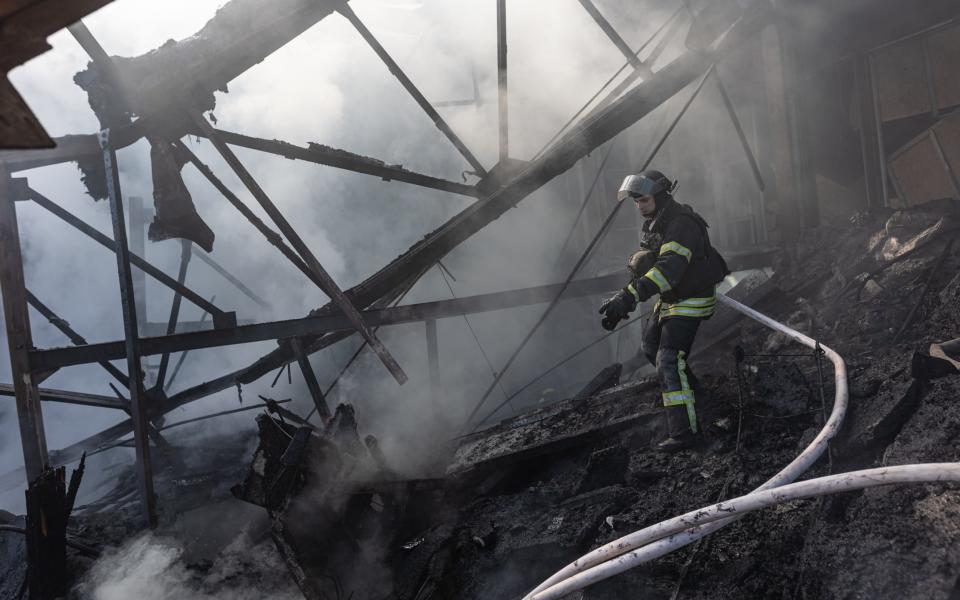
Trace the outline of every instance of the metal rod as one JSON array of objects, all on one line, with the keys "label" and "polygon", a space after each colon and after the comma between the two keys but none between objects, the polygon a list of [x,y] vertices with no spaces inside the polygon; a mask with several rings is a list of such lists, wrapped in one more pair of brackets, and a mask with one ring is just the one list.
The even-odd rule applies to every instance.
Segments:
[{"label": "metal rod", "polygon": [[639,59],[626,42],[613,27],[610,23],[599,11],[591,0],[579,0],[581,4],[622,54],[639,74],[644,78],[649,78],[653,73],[649,66]]},{"label": "metal rod", "polygon": [[718,72],[714,69],[714,78],[726,109],[737,134],[739,140],[748,160],[753,175],[758,187],[762,193],[765,189],[765,184],[757,161],[754,153],[751,148],[724,84]]},{"label": "metal rod", "polygon": [[[235,316],[218,308],[190,289],[180,285],[172,278],[139,256],[128,253],[132,264],[136,266],[167,287],[182,294],[188,300],[214,315],[215,325],[223,326],[232,318],[235,322]],[[30,199],[65,222],[112,251],[117,253],[117,245],[113,240],[73,215],[32,188],[30,188]]]},{"label": "metal rod", "polygon": [[141,379],[141,359],[138,338],[137,322],[131,271],[131,258],[128,251],[119,178],[115,152],[109,143],[109,129],[105,129],[99,134],[107,179],[107,189],[113,226],[124,328],[131,411],[131,419],[133,423],[139,492],[146,521],[152,529],[157,523],[153,482],[152,465],[150,455],[146,400]]},{"label": "metal rod", "polygon": [[358,331],[370,343],[371,347],[394,378],[401,385],[408,380],[407,375],[382,343],[372,332],[353,303],[343,292],[322,266],[309,248],[251,175],[229,148],[217,135],[207,121],[201,115],[193,113],[193,120],[204,131],[208,138],[287,239],[319,281],[321,288],[347,317]]},{"label": "metal rod", "polygon": [[0,289],[2,293],[5,324],[16,402],[18,421],[25,468],[28,482],[32,482],[41,475],[48,463],[48,457],[39,392],[29,367],[28,351],[33,345],[31,328],[29,318],[20,242],[12,180],[8,171],[0,163]]},{"label": "metal rod", "polygon": [[[88,344],[87,340],[77,332],[73,330],[67,321],[61,318],[49,308],[45,305],[33,294],[27,288],[26,293],[28,303],[43,316],[48,320],[48,322],[68,337],[73,344],[77,346],[84,346]],[[129,378],[119,369],[107,361],[100,361],[99,364],[112,376],[125,387],[129,388]]]},{"label": "metal rod", "polygon": [[249,288],[218,263],[205,252],[195,252],[194,256],[209,266],[215,271],[222,276],[238,290],[263,309],[269,309],[270,307],[268,303]]},{"label": "metal rod", "polygon": [[331,414],[322,391],[316,377],[302,343],[298,338],[291,339],[291,345],[314,404],[314,409],[320,414],[321,418],[325,421],[330,418]]},{"label": "metal rod", "polygon": [[[166,383],[163,389],[165,393],[171,388],[190,350],[186,350],[181,353],[168,381]],[[200,324],[204,323],[210,312],[204,311],[201,316],[199,322]],[[215,295],[211,298],[211,302],[215,301],[216,296]]]},{"label": "metal rod", "polygon": [[335,9],[348,19],[374,51],[386,65],[390,71],[441,131],[451,142],[474,169],[477,175],[481,177],[486,176],[486,171],[482,165],[452,130],[439,113],[435,110],[370,31],[366,27],[348,4],[344,2]]},{"label": "metal rod", "polygon": [[509,115],[508,106],[508,86],[507,45],[506,0],[497,0],[497,55],[498,77],[498,105],[499,127],[499,162],[505,162],[509,157],[508,119]]},{"label": "metal rod", "polygon": [[[292,402],[291,398],[282,400],[273,401],[273,404],[256,404],[201,416],[167,424],[157,430],[164,431],[173,428],[222,416],[264,408],[270,408],[274,404],[278,405]],[[113,448],[128,446],[130,440],[121,440],[121,441],[98,448],[88,453],[88,457]]]},{"label": "metal rod", "polygon": [[301,160],[377,177],[385,181],[399,181],[423,187],[445,191],[475,198],[481,195],[475,186],[439,178],[407,170],[400,165],[387,165],[383,161],[335,148],[311,143],[306,148],[282,141],[264,139],[227,131],[220,129],[214,129],[225,143],[269,153],[293,160]]},{"label": "metal rod", "polygon": [[[618,201],[599,230],[573,267],[560,289],[534,325],[508,359],[482,397],[471,412],[464,425],[465,429],[469,427],[471,421],[486,401],[492,391],[499,383],[503,376],[558,304],[570,283],[594,250],[604,238],[613,220],[623,205],[623,201]],[[639,170],[645,170],[662,147],[693,101],[698,95],[707,79],[714,69],[715,65],[711,65],[703,75],[692,93],[670,126],[652,150],[644,164]],[[482,419],[481,423],[494,414],[492,412]]]},{"label": "metal rod", "polygon": [[[177,280],[179,285],[183,286],[185,282],[187,272],[192,252],[192,243],[188,240],[183,239],[181,242],[181,254]],[[175,333],[179,317],[182,295],[175,291],[171,307],[166,333],[168,335]],[[157,390],[163,390],[170,356],[169,351],[162,354],[155,386]]]}]

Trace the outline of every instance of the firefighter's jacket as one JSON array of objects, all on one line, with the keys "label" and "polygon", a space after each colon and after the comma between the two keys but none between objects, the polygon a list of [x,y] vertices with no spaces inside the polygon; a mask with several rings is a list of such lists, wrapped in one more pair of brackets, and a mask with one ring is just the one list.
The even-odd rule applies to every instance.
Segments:
[{"label": "firefighter's jacket", "polygon": [[708,226],[704,219],[689,207],[669,198],[654,219],[644,222],[643,232],[646,239],[658,240],[659,248],[650,248],[658,253],[656,262],[648,271],[632,280],[627,288],[639,303],[659,293],[660,299],[657,308],[660,320],[671,318],[708,318],[713,314],[716,303],[715,287],[729,272],[725,261],[711,245],[707,231]]}]

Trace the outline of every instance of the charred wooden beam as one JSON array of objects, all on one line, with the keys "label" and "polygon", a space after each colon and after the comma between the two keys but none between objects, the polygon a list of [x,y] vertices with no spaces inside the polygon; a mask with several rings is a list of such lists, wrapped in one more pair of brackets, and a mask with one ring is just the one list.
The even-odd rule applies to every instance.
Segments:
[{"label": "charred wooden beam", "polygon": [[134,430],[138,483],[145,520],[152,529],[157,523],[153,482],[153,475],[148,438],[149,432],[145,391],[142,384],[141,367],[141,357],[132,279],[130,255],[128,249],[116,153],[109,143],[109,130],[103,130],[100,140],[107,177],[108,196],[113,226],[115,252],[117,261],[125,341],[125,353],[129,378],[130,409]]},{"label": "charred wooden beam", "polygon": [[[147,356],[171,352],[239,344],[276,339],[285,339],[353,329],[353,323],[345,316],[338,313],[242,326],[228,329],[202,331],[139,339],[142,356]],[[391,325],[493,311],[550,301],[563,284],[552,284],[537,287],[401,306],[363,311],[364,319],[373,326]],[[30,352],[33,368],[38,371],[105,360],[122,359],[125,351],[124,341],[112,341],[76,347],[36,350]],[[615,274],[606,276],[572,282],[563,296],[569,298],[607,292],[623,285],[625,275]]]},{"label": "charred wooden beam", "polygon": [[[137,57],[111,57],[115,66],[110,68],[125,85],[127,98],[133,111],[141,117],[159,116],[174,134],[171,138],[179,137],[188,122],[170,114],[170,98],[177,98],[201,111],[214,108],[214,91],[227,89],[228,83],[330,14],[335,3],[327,0],[273,0],[267,12],[258,0],[232,0],[223,5],[202,29],[190,36]],[[91,106],[104,123],[116,100],[110,89],[98,83],[111,75],[95,64],[78,75],[78,83],[87,90]]]},{"label": "charred wooden beam", "polygon": [[[389,165],[379,160],[328,146],[312,143],[305,148],[284,141],[263,139],[237,133],[216,129],[216,133],[225,143],[273,154],[294,160],[301,160],[379,177],[386,181],[400,181],[420,186],[477,198],[481,195],[475,186],[442,179],[410,171],[399,165]],[[198,135],[205,136],[201,130]]]},{"label": "charred wooden beam", "polygon": [[428,101],[364,24],[348,4],[344,2],[338,6],[336,10],[349,20],[368,44],[386,65],[390,71],[441,131],[474,169],[476,174],[482,178],[487,174],[485,168],[453,131],[442,117]]},{"label": "charred wooden beam", "polygon": [[[66,320],[62,319],[28,290],[26,290],[27,300],[30,305],[49,321],[48,322],[68,337],[73,344],[77,346],[84,346],[88,344],[85,338],[75,331]],[[125,387],[129,387],[129,378],[115,366],[106,361],[100,361],[99,364],[112,376]]]},{"label": "charred wooden beam", "polygon": [[41,475],[48,463],[47,449],[39,394],[36,381],[29,369],[29,349],[33,346],[32,333],[29,318],[20,242],[15,203],[12,192],[12,181],[8,173],[0,165],[0,288],[3,298],[3,306],[12,375],[14,385],[21,441],[28,480],[33,480]]},{"label": "charred wooden beam", "polygon": [[[119,409],[124,410],[127,405],[111,397],[93,394],[46,388],[38,388],[40,400],[46,402],[54,402],[87,406],[101,408]],[[15,396],[15,389],[13,385],[9,384],[0,384],[0,396]]]},{"label": "charred wooden beam", "polygon": [[369,328],[354,303],[339,287],[296,231],[236,156],[201,115],[194,113],[193,118],[196,125],[201,128],[220,154],[270,217],[303,260],[322,290],[347,317],[357,330],[368,342],[386,368],[401,385],[407,381],[407,375],[382,343]]},{"label": "charred wooden beam", "polygon": [[[167,287],[182,294],[186,298],[196,305],[213,314],[215,326],[229,326],[236,323],[235,313],[223,311],[188,288],[179,284],[172,278],[137,255],[130,253],[130,262]],[[67,211],[35,190],[30,188],[30,199],[68,224],[72,226],[115,253],[117,252],[117,244],[110,238]]]}]

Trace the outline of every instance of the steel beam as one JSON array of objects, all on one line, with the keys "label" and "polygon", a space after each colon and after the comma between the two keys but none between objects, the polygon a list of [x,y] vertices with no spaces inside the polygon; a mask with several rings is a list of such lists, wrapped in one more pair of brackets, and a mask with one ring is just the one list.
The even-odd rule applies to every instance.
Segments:
[{"label": "steel beam", "polygon": [[497,0],[497,55],[498,77],[498,105],[499,127],[499,159],[502,163],[509,158],[508,118],[509,114],[508,107],[508,80],[507,49],[506,0]]},{"label": "steel beam", "polygon": [[[54,402],[103,408],[126,410],[126,404],[112,397],[56,389],[38,388],[39,397],[42,402]],[[10,384],[0,384],[0,396],[8,396],[15,397],[15,387]]]},{"label": "steel beam", "polygon": [[33,481],[43,472],[48,462],[47,450],[39,392],[34,377],[29,368],[29,350],[34,346],[29,318],[18,225],[10,175],[0,164],[0,289],[2,293],[6,332],[11,364],[11,371],[14,384],[21,441],[28,481]]},{"label": "steel beam", "polygon": [[314,407],[324,421],[330,418],[331,414],[324,396],[304,348],[298,337],[291,340],[291,345],[314,404]]},{"label": "steel beam", "polygon": [[584,8],[628,61],[641,78],[647,79],[653,75],[651,68],[640,59],[604,16],[599,11],[591,0],[579,0],[581,4]]},{"label": "steel beam", "polygon": [[[190,289],[180,285],[172,278],[139,256],[130,253],[130,262],[167,287],[182,294],[186,298],[199,307],[214,315],[214,324],[219,327],[230,326],[236,323],[235,313],[221,310]],[[117,252],[117,244],[107,236],[70,213],[35,190],[30,188],[30,199],[65,222],[115,253]]]},{"label": "steel beam", "polygon": [[371,347],[396,380],[401,386],[408,378],[400,366],[365,322],[351,299],[347,297],[317,259],[303,240],[227,145],[222,141],[202,115],[194,113],[192,118],[213,144],[221,155],[270,217],[303,260],[318,282],[320,287],[347,317],[358,331],[369,343]]},{"label": "steel beam", "polygon": [[[225,143],[269,153],[293,160],[301,160],[378,177],[386,181],[400,181],[423,187],[435,189],[475,198],[481,195],[475,186],[438,178],[407,170],[400,165],[389,165],[379,160],[339,149],[312,143],[305,147],[298,146],[284,141],[264,139],[218,129],[214,129]],[[202,131],[197,131],[201,137],[205,137]]]},{"label": "steel beam", "polygon": [[128,248],[116,154],[109,141],[109,129],[101,131],[100,140],[107,177],[107,188],[112,220],[120,289],[120,293],[125,339],[125,352],[130,383],[129,387],[131,416],[133,424],[139,492],[146,522],[151,529],[157,525],[152,467],[149,443],[149,426],[147,415],[146,397],[141,376],[141,356],[139,346],[136,311],[131,270],[131,258]]},{"label": "steel beam", "polygon": [[349,20],[368,44],[386,65],[390,71],[441,131],[451,142],[472,167],[477,175],[482,178],[488,174],[482,165],[452,130],[442,117],[427,100],[363,23],[347,3],[343,2],[335,9]]},{"label": "steel beam", "polygon": [[[185,281],[188,268],[192,252],[192,243],[185,239],[181,241],[181,254],[177,280],[179,285],[183,286]],[[172,303],[166,331],[166,335],[172,335],[176,330],[179,317],[182,295],[175,291]],[[169,352],[163,353],[157,375],[155,387],[158,391],[163,389],[170,356]]]}]

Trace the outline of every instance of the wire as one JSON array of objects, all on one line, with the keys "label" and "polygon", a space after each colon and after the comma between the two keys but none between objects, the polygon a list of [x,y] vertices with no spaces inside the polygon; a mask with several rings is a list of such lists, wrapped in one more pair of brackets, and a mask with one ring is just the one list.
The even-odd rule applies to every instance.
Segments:
[{"label": "wire", "polygon": [[[466,313],[463,313],[462,316],[470,331],[493,377],[496,381],[497,374],[474,329]],[[447,277],[448,270],[444,267],[439,269],[440,274],[450,293],[453,299],[458,299]],[[510,405],[511,409],[516,410],[511,400],[503,388],[502,383],[498,381],[498,386],[505,399]]]}]

